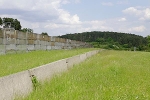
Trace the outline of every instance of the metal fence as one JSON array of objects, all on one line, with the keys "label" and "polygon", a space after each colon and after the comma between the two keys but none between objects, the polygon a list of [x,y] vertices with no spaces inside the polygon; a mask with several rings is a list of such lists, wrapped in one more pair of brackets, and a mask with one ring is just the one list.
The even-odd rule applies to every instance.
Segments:
[{"label": "metal fence", "polygon": [[34,50],[44,50],[61,49],[67,49],[78,48],[89,47],[91,46],[87,43],[73,40],[68,39],[60,38],[54,36],[50,36],[33,33],[27,32],[22,32],[17,30],[11,29],[7,28],[9,29],[0,29],[0,54],[5,54],[11,52],[15,52],[26,51],[26,52]]}]

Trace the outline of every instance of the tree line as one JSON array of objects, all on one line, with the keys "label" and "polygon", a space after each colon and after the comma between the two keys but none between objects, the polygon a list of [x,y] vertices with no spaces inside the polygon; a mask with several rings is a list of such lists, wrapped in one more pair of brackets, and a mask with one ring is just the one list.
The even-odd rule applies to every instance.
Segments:
[{"label": "tree line", "polygon": [[[29,32],[33,33],[33,29],[27,28],[22,28],[20,21],[17,19],[5,17],[3,18],[0,17],[0,26],[3,26],[3,28],[15,28],[13,29],[18,30],[24,32]],[[48,33],[47,32],[43,32],[40,34],[44,35],[48,35]]]},{"label": "tree line", "polygon": [[58,37],[65,38],[79,41],[88,42],[92,44],[93,44],[94,47],[98,47],[108,49],[118,49],[133,50],[134,46],[135,48],[136,46],[137,50],[148,50],[150,45],[150,42],[147,41],[150,41],[150,35],[149,38],[133,34],[127,33],[115,32],[103,31],[105,32],[99,31],[93,31],[91,32],[86,32],[78,33],[68,34],[60,36]]},{"label": "tree line", "polygon": [[20,30],[22,27],[20,23],[21,22],[16,19],[10,18],[5,17],[3,18],[0,17],[0,25],[3,25],[4,28],[10,27],[8,28],[14,28],[16,30]]}]

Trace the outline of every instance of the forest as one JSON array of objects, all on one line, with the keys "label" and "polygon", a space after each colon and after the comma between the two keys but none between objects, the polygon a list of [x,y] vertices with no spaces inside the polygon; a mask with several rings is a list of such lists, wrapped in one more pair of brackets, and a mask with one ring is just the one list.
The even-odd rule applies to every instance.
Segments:
[{"label": "forest", "polygon": [[150,36],[145,37],[133,34],[127,33],[115,32],[103,31],[105,32],[97,31],[93,31],[91,32],[87,32],[68,34],[60,36],[58,37],[69,39],[75,40],[79,41],[88,42],[94,46],[94,47],[99,48],[109,49],[124,50],[131,50],[146,51],[150,51]]}]

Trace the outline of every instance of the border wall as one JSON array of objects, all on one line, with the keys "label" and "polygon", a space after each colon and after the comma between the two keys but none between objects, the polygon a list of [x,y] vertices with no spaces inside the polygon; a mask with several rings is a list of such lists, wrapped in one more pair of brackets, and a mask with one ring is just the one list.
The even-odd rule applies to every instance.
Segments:
[{"label": "border wall", "polygon": [[91,47],[91,45],[85,42],[82,42],[68,39],[60,38],[59,38],[55,36],[50,36],[44,35],[33,33],[27,32],[23,32],[12,29],[0,29],[0,54],[5,54],[11,52],[15,52],[26,51],[26,52],[34,50],[44,50],[61,49],[67,49],[78,48],[82,48]]},{"label": "border wall", "polygon": [[27,96],[29,94],[33,91],[34,87],[32,81],[32,76],[35,76],[36,78],[39,82],[43,82],[48,79],[48,80],[52,78],[54,75],[67,70],[74,66],[73,65],[77,64],[94,55],[101,51],[98,50],[93,50],[95,51],[92,51],[82,54],[68,58],[57,61],[44,65],[40,66],[36,68],[31,69],[17,73],[11,75],[5,76],[0,78],[0,100],[14,100],[16,96],[23,97]]}]

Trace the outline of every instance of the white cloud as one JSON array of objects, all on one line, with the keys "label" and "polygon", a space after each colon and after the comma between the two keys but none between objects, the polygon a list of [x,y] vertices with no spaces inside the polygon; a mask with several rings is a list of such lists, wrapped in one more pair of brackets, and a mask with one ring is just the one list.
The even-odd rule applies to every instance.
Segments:
[{"label": "white cloud", "polygon": [[11,15],[12,13],[16,15],[17,15],[17,14],[21,16],[18,16],[18,17],[25,20],[34,21],[34,22],[36,21],[40,22],[40,21],[44,22],[42,21],[52,20],[50,21],[57,20],[58,20],[59,16],[60,17],[59,22],[61,18],[62,20],[63,23],[64,21],[65,20],[72,20],[76,22],[80,22],[78,21],[76,21],[80,18],[77,19],[77,15],[70,15],[69,12],[68,12],[63,9],[61,9],[61,4],[65,4],[70,2],[67,0],[30,0],[32,1],[28,0],[24,1],[25,0],[14,0],[13,2],[9,0],[3,0],[1,4],[0,3],[0,8],[2,13],[8,13],[6,14]]},{"label": "white cloud", "polygon": [[[64,34],[69,33],[81,32],[88,31],[109,31],[130,32],[134,32],[138,34],[138,32],[144,32],[144,34],[148,34],[149,28],[148,30],[149,23],[147,23],[147,20],[150,20],[150,8],[138,7],[130,7],[122,11],[123,13],[127,15],[128,16],[123,15],[121,15],[125,17],[119,17],[112,19],[110,18],[101,20],[101,19],[90,20],[88,21],[83,21],[79,20],[81,19],[77,12],[75,13],[70,12],[62,8],[66,5],[64,4],[77,3],[82,3],[81,0],[13,0],[13,3],[12,0],[0,0],[0,17],[7,17],[14,18],[18,19],[21,23],[23,28],[31,28],[37,33],[45,32],[50,33],[48,34],[52,36],[55,35],[55,36]],[[115,5],[111,2],[103,2],[102,5],[107,6],[113,6]],[[121,1],[117,3],[119,4],[126,4],[128,0],[124,0],[126,1]],[[135,19],[133,22],[132,19]],[[137,19],[140,19],[140,21],[138,20]],[[91,13],[93,12],[88,12]],[[135,26],[137,27],[132,27]]]},{"label": "white cloud", "polygon": [[91,21],[84,22],[86,23],[94,25],[101,25],[105,24],[105,21],[93,20]]},{"label": "white cloud", "polygon": [[[60,7],[62,6],[60,5],[64,4],[69,3],[69,0],[25,0],[27,1],[21,0],[14,0],[13,2],[10,0],[1,0],[0,7],[0,16],[6,15],[8,15],[3,17],[11,16],[15,16],[15,18],[25,20],[23,21],[28,21],[30,23],[35,23],[54,22],[58,23],[73,24],[79,24],[80,22],[79,18],[77,14],[73,15],[70,14],[70,13]],[[35,29],[35,25],[31,25],[34,27]]]},{"label": "white cloud", "polygon": [[[68,33],[73,33],[71,32],[75,33],[78,32],[93,31],[105,31],[111,28],[104,25],[105,23],[105,21],[101,21],[95,20],[92,21],[85,21],[79,24],[71,24],[73,25],[65,24],[66,25],[62,24],[58,24],[52,23],[45,26],[45,29],[49,29],[54,30],[52,29],[59,30],[63,30],[63,32]],[[61,32],[60,34],[62,34]]]},{"label": "white cloud", "polygon": [[146,19],[150,20],[150,8],[148,8],[144,10],[144,15],[145,19]]},{"label": "white cloud", "polygon": [[[58,24],[52,23],[45,26],[45,29],[49,29],[54,30],[56,31],[55,35],[56,34],[71,33],[81,32],[90,31],[102,31],[113,30],[112,27],[110,27],[106,25],[104,24],[106,24],[105,21],[94,20],[92,21],[85,21],[79,24],[70,24],[72,25],[66,24]],[[61,31],[61,29],[63,33],[56,32],[58,31],[57,30]]]},{"label": "white cloud", "polygon": [[58,13],[60,13],[59,17],[59,21],[66,24],[80,24],[80,22],[79,18],[76,14],[72,16],[67,12],[63,10],[59,10],[61,11]]},{"label": "white cloud", "polygon": [[[130,7],[124,10],[122,12],[126,14],[132,15],[131,16],[135,16],[139,18],[139,20],[150,20],[150,8],[142,8],[142,7],[137,7],[137,8],[134,7]],[[137,8],[138,8],[138,9]]]},{"label": "white cloud", "polygon": [[111,2],[102,2],[101,4],[105,6],[113,6],[113,3]]},{"label": "white cloud", "polygon": [[102,20],[104,21],[98,20],[91,20],[93,21],[88,21],[82,22],[82,27],[83,29],[81,30],[86,31],[111,31],[114,29],[112,27],[108,26],[106,21]]},{"label": "white cloud", "polygon": [[133,27],[129,29],[129,32],[144,32],[146,30],[145,26],[141,25],[142,26]]},{"label": "white cloud", "polygon": [[133,7],[130,7],[128,8],[124,10],[123,9],[123,13],[134,15],[136,15],[137,16],[142,14],[142,11],[141,10],[137,10],[137,9]]},{"label": "white cloud", "polygon": [[58,25],[54,23],[52,23],[45,25],[44,28],[53,29],[59,28],[59,26]]},{"label": "white cloud", "polygon": [[121,18],[117,21],[126,21],[126,18]]}]

